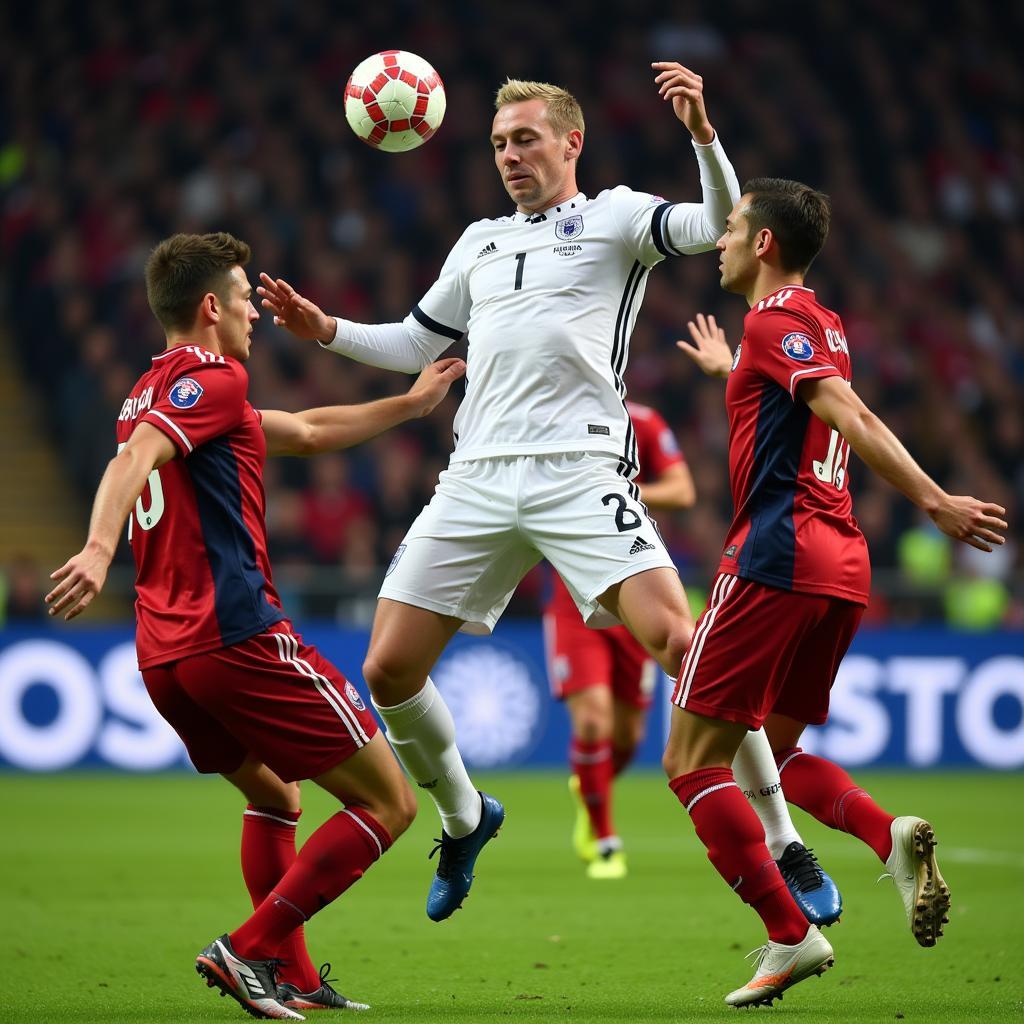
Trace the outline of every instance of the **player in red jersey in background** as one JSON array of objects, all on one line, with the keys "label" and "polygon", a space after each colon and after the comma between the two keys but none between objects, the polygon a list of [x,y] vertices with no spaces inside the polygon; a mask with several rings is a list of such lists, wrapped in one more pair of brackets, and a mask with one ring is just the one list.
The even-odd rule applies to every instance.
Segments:
[{"label": "player in red jersey in background", "polygon": [[[587,876],[594,879],[616,879],[626,877],[626,858],[612,818],[612,782],[631,761],[644,735],[645,723],[661,673],[660,666],[623,625],[597,630],[587,628],[566,583],[552,570],[552,588],[543,618],[549,677],[554,696],[565,703],[571,722],[570,764],[573,770],[569,787],[579,803],[573,835],[574,850],[587,865]],[[656,411],[644,405],[625,403],[634,428],[638,450],[640,499],[649,509],[668,510],[693,506],[696,492],[692,476],[670,428]]]},{"label": "player in red jersey in background", "polygon": [[[566,701],[572,727],[570,789],[579,802],[573,833],[573,848],[587,864],[587,877],[604,880],[624,878],[627,873],[626,858],[612,820],[612,782],[631,761],[644,734],[645,724],[660,674],[659,667],[623,625],[596,631],[585,626],[571,593],[558,575],[553,573],[553,591],[544,616],[549,675],[555,697]],[[767,844],[791,892],[809,921],[822,926],[838,921],[843,904],[837,888],[804,843],[789,814],[768,741],[760,731],[749,735],[732,763],[733,773],[765,827]],[[664,510],[692,507],[697,496],[692,477],[671,429],[654,409],[627,402],[638,446],[640,500],[649,508]]]},{"label": "player in red jersey in background", "polygon": [[[223,774],[249,801],[243,818],[242,871],[255,913],[235,930],[210,943],[197,958],[197,971],[257,1017],[303,1019],[298,1009],[366,1009],[338,994],[312,964],[304,940],[302,924],[360,878],[406,828],[415,816],[415,798],[395,758],[358,693],[333,665],[295,634],[274,589],[267,552],[262,474],[266,455],[308,455],[350,446],[433,409],[464,370],[463,361],[448,358],[426,368],[408,394],[358,406],[337,406],[292,413],[254,410],[247,400],[246,370],[253,324],[258,318],[245,272],[250,247],[226,234],[173,236],[156,247],[146,266],[148,301],[167,334],[167,350],[157,355],[124,403],[117,424],[118,451],[97,488],[86,547],[51,575],[58,582],[46,599],[52,615],[78,616],[101,589],[126,517],[137,570],[137,653],[145,685],[157,708],[178,732],[199,772]],[[342,802],[344,808],[320,826],[296,855],[301,779],[312,779]]]},{"label": "player in red jersey in background", "polygon": [[922,946],[934,945],[946,920],[950,897],[934,859],[934,832],[927,821],[912,816],[892,817],[830,760],[805,754],[797,745],[805,726],[826,721],[831,686],[869,598],[870,570],[867,546],[852,513],[846,466],[850,450],[922,508],[946,534],[987,552],[1004,541],[1003,507],[964,496],[950,496],[926,475],[887,427],[863,403],[852,388],[850,355],[840,317],[817,302],[802,280],[828,234],[830,200],[804,184],[759,178],[746,184],[719,242],[722,288],[746,296],[749,307],[742,340],[734,355],[712,317],[689,324],[694,344],[679,343],[706,373],[727,377],[726,402],[730,425],[730,475],[735,511],[709,606],[699,620],[675,688],[672,728],[663,760],[671,788],[688,811],[711,860],[726,881],[761,917],[769,934],[751,982],[725,997],[732,1006],[769,1003],[788,987],[832,965],[832,946],[798,909],[766,847],[762,826],[735,783],[730,764],[747,731],[764,725],[780,766],[785,797],[829,826],[854,835],[873,848],[900,892],[913,935]]}]

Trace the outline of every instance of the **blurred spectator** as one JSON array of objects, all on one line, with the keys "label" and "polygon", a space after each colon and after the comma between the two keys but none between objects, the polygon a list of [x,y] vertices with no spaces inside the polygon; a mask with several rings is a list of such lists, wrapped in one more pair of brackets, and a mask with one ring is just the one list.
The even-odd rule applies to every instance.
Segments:
[{"label": "blurred spectator", "polygon": [[47,617],[43,601],[45,581],[42,570],[35,560],[25,555],[17,555],[10,560],[0,578],[0,625],[7,623],[13,624],[45,621]]},{"label": "blurred spectator", "polygon": [[322,564],[336,563],[348,542],[348,531],[354,522],[367,517],[370,513],[370,503],[366,496],[350,486],[347,458],[340,453],[330,453],[312,460],[310,467],[310,486],[304,497],[303,518],[303,531],[313,552]]},{"label": "blurred spectator", "polygon": [[[589,127],[579,180],[588,195],[622,182],[685,201],[698,198],[698,185],[686,136],[656,97],[648,61],[677,56],[704,74],[709,113],[742,179],[765,174],[800,178],[832,192],[833,233],[807,282],[845,318],[857,387],[943,486],[1001,500],[1018,539],[1024,503],[1024,136],[1020,115],[1024,70],[1012,42],[1024,35],[1024,7],[950,0],[938,19],[924,2],[840,4],[761,7],[746,0],[666,5],[644,0],[594,16],[589,4],[486,6],[486,17],[460,5],[402,9],[400,33],[382,7],[363,24],[339,19],[331,5],[252,1],[242,22],[214,4],[191,8],[187,33],[171,0],[125,7],[46,0],[0,10],[0,305],[29,379],[56,409],[51,428],[80,490],[90,493],[113,448],[113,418],[127,387],[162,343],[146,305],[140,270],[148,248],[174,231],[232,230],[253,244],[254,267],[289,278],[332,312],[366,321],[400,320],[433,280],[467,221],[509,211],[486,143],[493,93],[505,74],[560,82],[579,95]],[[381,572],[442,471],[450,448],[454,396],[428,420],[409,424],[355,451],[306,463],[289,459],[267,479],[273,537],[301,591],[303,566],[368,580]],[[671,261],[653,271],[631,345],[629,393],[659,408],[680,437],[698,485],[699,508],[665,525],[666,538],[688,580],[706,586],[730,515],[721,386],[701,379],[671,345],[697,310],[716,314],[735,345],[745,309],[719,290],[713,257]],[[357,143],[343,122],[341,90],[346,74],[386,36],[431,58],[448,86],[448,116],[438,135],[414,154],[388,156]],[[871,614],[906,621],[943,613],[938,596],[949,558],[916,529],[902,500],[873,482],[854,459],[849,476],[881,588],[896,579],[894,594],[876,601]],[[264,318],[255,332],[252,399],[264,409],[364,401],[407,388],[409,379],[338,359],[284,336]],[[1020,541],[999,561],[1011,619],[1023,603]],[[935,579],[918,598],[899,568]],[[540,22],[556,45],[538,46],[532,27]],[[529,587],[516,606],[531,611]]]}]

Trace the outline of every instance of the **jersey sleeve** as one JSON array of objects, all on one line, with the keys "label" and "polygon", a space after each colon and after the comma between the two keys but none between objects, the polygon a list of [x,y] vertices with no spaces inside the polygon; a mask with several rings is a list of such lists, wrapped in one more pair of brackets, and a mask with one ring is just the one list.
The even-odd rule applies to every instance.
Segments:
[{"label": "jersey sleeve", "polygon": [[744,355],[749,349],[752,353],[755,367],[789,392],[791,398],[795,399],[797,386],[803,381],[838,376],[846,379],[847,375],[823,340],[820,330],[812,319],[801,316],[792,310],[778,309],[766,309],[747,319]]},{"label": "jersey sleeve", "polygon": [[426,331],[438,338],[446,339],[445,345],[461,339],[468,327],[471,301],[463,256],[466,234],[464,233],[449,253],[435,282],[403,322],[415,335]]},{"label": "jersey sleeve", "polygon": [[673,432],[661,415],[651,408],[644,417],[633,416],[633,421],[637,436],[639,461],[646,479],[656,479],[673,466],[685,463],[685,459]]},{"label": "jersey sleeve", "polygon": [[246,405],[248,381],[246,370],[237,362],[233,361],[202,363],[186,368],[172,381],[163,394],[155,397],[153,406],[140,420],[158,428],[169,437],[183,457],[214,438],[229,432],[241,423]]},{"label": "jersey sleeve", "polygon": [[632,254],[646,267],[653,267],[670,253],[664,248],[663,231],[664,210],[673,205],[662,198],[648,193],[634,191],[626,186],[618,186],[610,192],[610,206],[612,218],[623,242]]}]

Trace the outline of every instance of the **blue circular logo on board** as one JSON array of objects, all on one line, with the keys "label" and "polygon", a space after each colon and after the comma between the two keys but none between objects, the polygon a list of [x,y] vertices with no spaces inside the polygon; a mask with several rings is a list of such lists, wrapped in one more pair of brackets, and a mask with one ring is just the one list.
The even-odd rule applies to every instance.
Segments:
[{"label": "blue circular logo on board", "polygon": [[188,377],[184,377],[173,383],[168,396],[170,401],[176,408],[183,409],[191,408],[197,403],[203,393],[203,388],[195,379]]},{"label": "blue circular logo on board", "polygon": [[785,353],[789,358],[799,361],[806,361],[811,359],[813,355],[813,347],[810,338],[803,333],[795,332],[786,335],[782,340],[782,347]]}]

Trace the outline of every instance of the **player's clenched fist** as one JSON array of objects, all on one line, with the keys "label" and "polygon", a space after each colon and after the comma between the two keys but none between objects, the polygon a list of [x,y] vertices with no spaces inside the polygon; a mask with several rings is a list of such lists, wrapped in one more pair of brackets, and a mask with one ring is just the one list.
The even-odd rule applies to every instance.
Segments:
[{"label": "player's clenched fist", "polygon": [[655,82],[659,87],[659,94],[665,100],[671,100],[676,116],[689,130],[698,144],[706,145],[714,140],[714,131],[708,119],[704,104],[702,77],[677,62],[653,62],[651,66],[657,73]]}]

